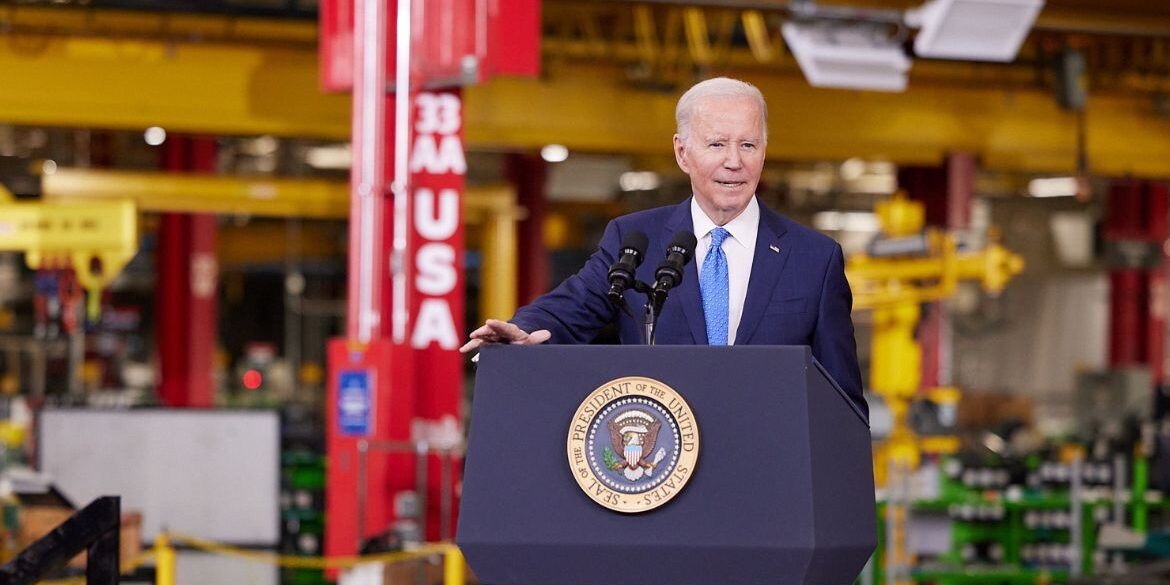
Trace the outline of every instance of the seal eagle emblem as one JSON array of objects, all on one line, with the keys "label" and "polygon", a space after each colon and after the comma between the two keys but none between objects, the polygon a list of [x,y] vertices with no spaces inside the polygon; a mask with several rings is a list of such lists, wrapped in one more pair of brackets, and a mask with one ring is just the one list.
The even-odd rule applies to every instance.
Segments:
[{"label": "seal eagle emblem", "polygon": [[595,502],[615,511],[631,513],[651,510],[674,498],[683,488],[693,473],[697,459],[699,442],[698,426],[690,407],[678,392],[658,380],[644,377],[625,377],[608,382],[590,393],[581,404],[570,423],[567,450],[570,468],[580,488]]},{"label": "seal eagle emblem", "polygon": [[[652,414],[635,408],[624,412],[608,422],[607,426],[609,430],[613,448],[623,453],[625,459],[612,464],[611,469],[620,470],[628,480],[635,481],[644,475],[652,475],[654,468],[665,456],[665,449],[660,448],[656,454],[654,449],[662,422],[655,420]],[[651,453],[655,453],[653,462],[647,461],[643,454],[649,457]]]}]

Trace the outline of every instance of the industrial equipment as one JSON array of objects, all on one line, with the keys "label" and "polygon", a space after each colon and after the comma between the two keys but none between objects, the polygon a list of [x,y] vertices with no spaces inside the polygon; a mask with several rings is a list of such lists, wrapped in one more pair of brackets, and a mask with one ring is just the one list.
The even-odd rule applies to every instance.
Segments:
[{"label": "industrial equipment", "polygon": [[88,291],[87,314],[91,320],[96,319],[100,309],[100,290],[114,278],[138,251],[137,211],[134,203],[128,200],[93,201],[82,205],[38,202],[18,202],[0,193],[0,250],[24,252],[26,261],[31,268],[42,270],[71,268],[78,283]]},{"label": "industrial equipment", "polygon": [[[900,193],[876,205],[876,211],[882,231],[865,252],[851,255],[847,263],[846,274],[853,291],[855,309],[873,310],[873,331],[870,388],[886,401],[893,420],[892,431],[875,450],[875,483],[884,486],[888,467],[891,462],[906,470],[916,468],[922,452],[950,453],[958,448],[958,440],[952,437],[919,438],[908,423],[912,400],[919,396],[921,377],[921,350],[915,339],[915,330],[920,320],[921,304],[946,298],[954,293],[960,281],[975,280],[990,294],[1000,293],[1012,277],[1023,270],[1023,259],[994,241],[980,251],[960,252],[954,235],[933,229],[924,229],[925,210],[922,203],[910,200]],[[958,390],[950,387],[926,389],[926,393],[939,407],[943,417],[952,416],[958,401]]]}]

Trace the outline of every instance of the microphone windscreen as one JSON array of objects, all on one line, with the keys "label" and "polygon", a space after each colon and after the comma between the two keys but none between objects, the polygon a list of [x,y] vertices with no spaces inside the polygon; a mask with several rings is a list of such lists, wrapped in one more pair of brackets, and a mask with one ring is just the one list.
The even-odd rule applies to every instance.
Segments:
[{"label": "microphone windscreen", "polygon": [[672,248],[677,248],[679,252],[683,254],[683,263],[684,265],[692,259],[697,243],[697,239],[693,232],[688,230],[681,230],[676,232],[672,240],[669,250]]},{"label": "microphone windscreen", "polygon": [[637,262],[640,264],[644,257],[648,246],[648,238],[644,232],[638,230],[634,230],[626,234],[623,238],[621,245],[622,249],[632,248],[638,252]]}]

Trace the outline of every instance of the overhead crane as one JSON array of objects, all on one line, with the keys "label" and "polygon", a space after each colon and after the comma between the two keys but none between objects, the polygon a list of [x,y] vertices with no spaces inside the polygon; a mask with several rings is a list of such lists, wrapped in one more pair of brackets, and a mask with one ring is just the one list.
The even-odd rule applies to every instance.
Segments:
[{"label": "overhead crane", "polygon": [[[35,206],[42,217],[53,218],[49,226],[73,225],[87,217],[105,217],[116,209],[126,213],[118,224],[106,218],[100,223],[104,236],[100,243],[119,242],[119,257],[107,251],[103,260],[104,280],[89,278],[83,282],[89,290],[98,290],[112,279],[137,251],[137,212],[174,213],[202,213],[275,217],[344,220],[349,213],[349,190],[346,182],[306,179],[252,178],[191,173],[169,173],[59,168],[42,179],[43,203],[16,203],[20,206]],[[480,314],[497,315],[511,314],[516,306],[516,269],[517,245],[514,226],[523,216],[514,188],[506,185],[467,187],[464,198],[464,221],[481,227],[483,262],[494,270],[484,272],[480,300]],[[0,248],[32,252],[36,258],[37,250],[49,245],[46,239],[27,236],[17,242],[21,247],[6,248],[4,236],[0,232]],[[84,251],[93,247],[80,240],[58,240],[78,251],[77,258],[84,258]],[[5,208],[0,205],[0,217],[8,218]],[[0,220],[1,231],[5,220]]]}]

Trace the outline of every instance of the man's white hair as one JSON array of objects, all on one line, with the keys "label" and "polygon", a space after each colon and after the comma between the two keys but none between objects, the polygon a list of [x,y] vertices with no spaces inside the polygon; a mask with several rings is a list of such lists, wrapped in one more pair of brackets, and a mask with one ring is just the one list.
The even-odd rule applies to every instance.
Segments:
[{"label": "man's white hair", "polygon": [[724,77],[706,79],[694,85],[680,97],[676,107],[676,114],[677,133],[685,143],[689,137],[695,105],[708,98],[717,97],[749,97],[756,100],[761,114],[762,136],[765,143],[767,139],[767,107],[764,97],[758,88],[751,84],[740,80]]}]

